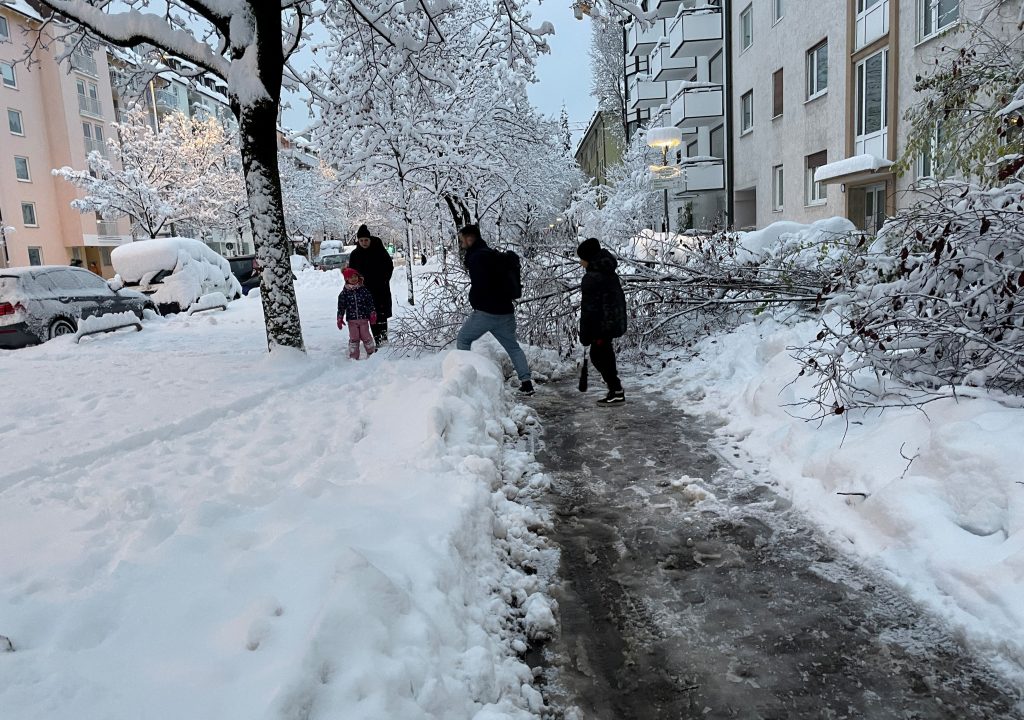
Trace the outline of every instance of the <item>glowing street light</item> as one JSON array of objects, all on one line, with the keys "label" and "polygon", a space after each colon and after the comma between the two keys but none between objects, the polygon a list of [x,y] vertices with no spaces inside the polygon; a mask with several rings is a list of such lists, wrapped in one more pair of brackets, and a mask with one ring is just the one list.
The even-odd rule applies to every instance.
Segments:
[{"label": "glowing street light", "polygon": [[[662,166],[651,166],[652,175],[663,176],[667,174],[667,154],[669,150],[678,147],[682,144],[682,134],[678,127],[672,126],[653,128],[648,131],[646,142],[648,146],[662,151]],[[664,191],[664,208],[663,231],[667,233],[669,228],[668,195],[667,187]]]}]

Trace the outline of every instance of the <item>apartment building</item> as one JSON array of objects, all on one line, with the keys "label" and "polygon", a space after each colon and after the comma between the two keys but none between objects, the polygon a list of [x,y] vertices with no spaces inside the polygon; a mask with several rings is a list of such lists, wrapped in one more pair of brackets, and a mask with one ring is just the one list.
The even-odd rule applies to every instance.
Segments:
[{"label": "apartment building", "polygon": [[[623,150],[621,146],[622,128],[620,119],[614,114],[597,111],[592,118],[574,153],[575,159],[585,174],[599,185],[607,184],[607,169],[621,162]],[[618,123],[618,128],[613,127]]]},{"label": "apartment building", "polygon": [[0,195],[0,241],[0,267],[39,264],[68,264],[73,258],[98,273],[111,276],[110,252],[113,247],[131,241],[128,221],[107,222],[92,214],[83,214],[69,207],[77,192],[69,183],[51,176],[51,169],[64,166],[84,167],[88,151],[104,151],[104,142],[115,116],[105,49],[79,50],[65,63],[57,64],[54,48],[37,50],[36,63],[30,67],[23,62],[26,34],[38,28],[41,17],[26,3],[20,1],[0,6]]},{"label": "apartment building", "polygon": [[726,157],[727,153],[724,14],[721,0],[647,0],[642,7],[656,13],[657,19],[650,26],[635,22],[625,28],[625,79],[627,99],[627,128],[631,137],[641,126],[678,128],[682,135],[682,145],[668,156],[668,163],[674,167],[664,189],[668,230],[679,231],[690,228],[702,229],[724,225],[728,206],[726,192]]},{"label": "apartment building", "polygon": [[[931,179],[935,171],[927,155],[918,159],[911,172],[896,177],[890,166],[901,156],[909,129],[903,116],[918,101],[913,87],[917,75],[926,75],[940,49],[964,42],[964,37],[949,33],[966,17],[978,10],[984,0],[732,0],[727,4],[732,35],[730,108],[733,115],[733,163],[734,227],[743,228],[762,227],[778,219],[806,222],[837,215],[846,217],[862,229],[873,231],[898,207],[913,203],[915,188]],[[1008,20],[995,16],[994,24]]]}]

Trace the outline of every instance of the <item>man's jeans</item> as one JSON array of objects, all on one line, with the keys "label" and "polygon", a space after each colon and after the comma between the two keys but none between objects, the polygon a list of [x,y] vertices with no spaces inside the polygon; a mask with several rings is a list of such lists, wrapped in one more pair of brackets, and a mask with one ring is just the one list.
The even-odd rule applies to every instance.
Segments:
[{"label": "man's jeans", "polygon": [[531,380],[531,375],[526,357],[516,338],[515,314],[491,314],[474,309],[466,319],[457,336],[456,347],[460,350],[470,350],[472,343],[488,332],[492,334],[508,354],[520,381]]}]

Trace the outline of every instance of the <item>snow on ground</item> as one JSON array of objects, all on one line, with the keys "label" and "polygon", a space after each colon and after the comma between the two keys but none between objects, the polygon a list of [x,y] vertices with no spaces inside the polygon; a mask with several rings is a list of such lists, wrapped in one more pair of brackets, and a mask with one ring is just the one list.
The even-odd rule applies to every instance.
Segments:
[{"label": "snow on ground", "polygon": [[[972,647],[1018,684],[1024,681],[1024,487],[1020,470],[1024,465],[1024,410],[1006,407],[989,398],[931,402],[924,410],[902,409],[826,419],[823,426],[797,418],[801,408],[784,407],[812,394],[804,377],[793,383],[800,369],[786,349],[814,338],[819,326],[811,321],[788,327],[766,319],[708,339],[698,346],[696,358],[672,363],[655,382],[674,396],[680,407],[722,417],[721,435],[749,455],[749,465],[734,459],[742,468],[759,467],[841,547],[884,572],[927,608],[946,619]],[[837,493],[865,493],[865,498]]]},{"label": "snow on ground", "polygon": [[309,356],[285,351],[267,355],[258,293],[230,304],[227,312],[148,319],[141,333],[101,335],[79,346],[69,337],[0,356],[4,386],[0,424],[0,633],[13,641],[15,652],[0,652],[0,717],[66,719],[380,718],[528,718],[540,712],[531,672],[517,657],[525,638],[546,631],[550,605],[536,576],[525,571],[543,549],[533,531],[546,521],[513,500],[545,486],[528,456],[505,449],[504,439],[532,420],[509,404],[498,365],[482,354],[454,352],[409,359],[384,352],[358,363],[345,358],[346,336],[334,327],[340,274],[309,271],[296,284]]}]

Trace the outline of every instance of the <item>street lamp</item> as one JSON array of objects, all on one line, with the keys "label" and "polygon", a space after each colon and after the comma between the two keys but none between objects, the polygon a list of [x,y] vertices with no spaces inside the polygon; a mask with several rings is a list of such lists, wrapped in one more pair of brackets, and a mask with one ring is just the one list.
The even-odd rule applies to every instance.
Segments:
[{"label": "street lamp", "polygon": [[[662,150],[662,166],[652,166],[651,170],[655,175],[664,174],[668,167],[667,154],[669,150],[680,146],[682,142],[682,134],[678,127],[670,126],[649,129],[647,136],[647,145],[652,148]],[[663,232],[667,233],[669,228],[668,193],[668,189],[664,188],[664,208]]]}]

